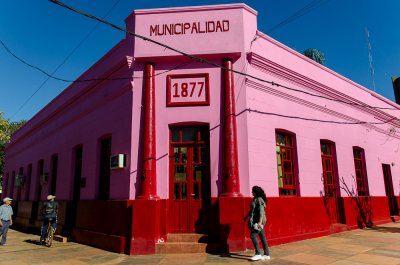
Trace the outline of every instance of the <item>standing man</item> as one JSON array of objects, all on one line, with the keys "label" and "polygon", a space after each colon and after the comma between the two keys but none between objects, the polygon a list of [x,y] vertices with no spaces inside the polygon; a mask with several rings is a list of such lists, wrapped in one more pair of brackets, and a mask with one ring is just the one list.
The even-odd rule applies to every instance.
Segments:
[{"label": "standing man", "polygon": [[7,197],[3,199],[4,204],[0,206],[0,234],[2,237],[0,245],[3,246],[7,245],[6,244],[7,234],[9,228],[12,224],[12,218],[13,212],[12,208],[10,204],[11,204],[12,199],[8,197]]},{"label": "standing man", "polygon": [[47,200],[43,205],[42,212],[44,216],[43,224],[42,226],[40,242],[43,243],[45,239],[49,223],[53,228],[55,232],[57,226],[57,222],[58,204],[54,199],[57,197],[53,195],[49,195],[47,196]]}]

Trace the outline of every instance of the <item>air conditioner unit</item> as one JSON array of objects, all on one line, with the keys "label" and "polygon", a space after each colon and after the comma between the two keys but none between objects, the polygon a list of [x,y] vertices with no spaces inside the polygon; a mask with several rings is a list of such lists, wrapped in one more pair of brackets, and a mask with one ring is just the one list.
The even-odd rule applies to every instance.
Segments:
[{"label": "air conditioner unit", "polygon": [[110,157],[110,169],[120,169],[126,167],[126,155],[124,154],[118,154]]}]

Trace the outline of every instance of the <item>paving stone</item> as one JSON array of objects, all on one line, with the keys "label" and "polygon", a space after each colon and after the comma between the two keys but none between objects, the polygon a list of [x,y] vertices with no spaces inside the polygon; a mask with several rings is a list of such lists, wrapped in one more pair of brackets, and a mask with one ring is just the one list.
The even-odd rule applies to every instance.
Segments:
[{"label": "paving stone", "polygon": [[367,252],[366,254],[379,255],[389,257],[400,258],[400,252],[397,250],[392,250],[378,249],[374,249],[372,250]]},{"label": "paving stone", "polygon": [[344,259],[353,255],[353,253],[342,251],[326,248],[318,248],[320,249],[315,249],[307,252],[307,254],[329,257],[336,259]]},{"label": "paving stone", "polygon": [[368,263],[364,263],[352,261],[345,260],[341,260],[330,264],[328,265],[369,265]]},{"label": "paving stone", "polygon": [[363,262],[368,264],[372,264],[383,265],[381,264],[390,265],[395,265],[400,264],[400,258],[396,258],[388,257],[380,255],[364,254],[359,254],[346,259],[348,260],[358,262]]},{"label": "paving stone", "polygon": [[328,246],[328,248],[337,250],[342,251],[348,253],[355,254],[365,252],[370,250],[373,248],[366,246],[362,246],[354,244],[333,244]]},{"label": "paving stone", "polygon": [[329,257],[322,256],[320,255],[316,255],[305,253],[300,253],[298,254],[287,256],[283,258],[282,259],[294,262],[298,262],[296,261],[302,262],[306,264],[314,265],[318,265],[329,264],[334,262],[338,260],[337,259]]},{"label": "paving stone", "polygon": [[400,264],[400,223],[390,223],[377,228],[347,231],[323,237],[274,246],[270,248],[271,260],[252,262],[248,259],[255,254],[253,250],[218,255],[206,254],[188,254],[129,256],[109,252],[72,242],[63,243],[55,242],[53,246],[49,248],[37,244],[38,236],[31,234],[18,232],[10,229],[8,240],[8,246],[0,248],[0,265],[50,265],[54,264],[61,265],[88,265],[92,264],[113,265],[129,265],[133,264],[154,265],[171,265],[175,264],[204,265],[247,265],[251,264],[258,265],[264,264],[279,265],[329,264],[331,265]]}]

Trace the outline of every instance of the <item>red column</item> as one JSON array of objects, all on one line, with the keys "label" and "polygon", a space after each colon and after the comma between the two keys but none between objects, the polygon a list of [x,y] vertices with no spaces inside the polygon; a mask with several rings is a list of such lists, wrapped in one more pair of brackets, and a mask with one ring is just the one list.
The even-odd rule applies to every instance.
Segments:
[{"label": "red column", "polygon": [[156,190],[156,140],[155,117],[155,75],[154,64],[150,63],[146,63],[145,68],[145,81],[144,106],[143,141],[142,166],[141,191],[141,195],[137,197],[140,199],[154,199],[158,198]]},{"label": "red column", "polygon": [[234,85],[233,72],[231,71],[233,63],[232,64],[232,59],[224,59],[223,62],[224,69],[223,70],[223,75],[224,97],[223,101],[224,115],[223,117],[224,121],[224,161],[223,184],[223,192],[220,196],[229,197],[238,197],[242,196],[240,193],[239,172],[238,167],[237,134],[236,117],[235,98]]}]

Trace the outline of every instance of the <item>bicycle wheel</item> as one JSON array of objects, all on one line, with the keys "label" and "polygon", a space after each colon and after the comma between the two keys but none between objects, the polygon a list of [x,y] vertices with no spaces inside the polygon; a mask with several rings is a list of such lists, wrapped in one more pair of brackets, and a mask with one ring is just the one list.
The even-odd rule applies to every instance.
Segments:
[{"label": "bicycle wheel", "polygon": [[53,238],[54,231],[51,225],[50,223],[47,231],[46,239],[45,242],[46,240],[46,245],[47,247],[51,247]]}]

